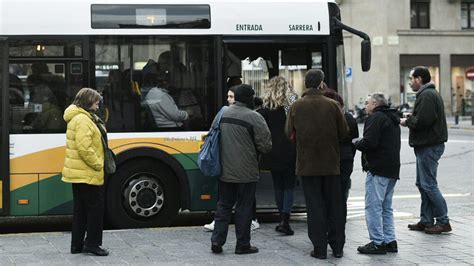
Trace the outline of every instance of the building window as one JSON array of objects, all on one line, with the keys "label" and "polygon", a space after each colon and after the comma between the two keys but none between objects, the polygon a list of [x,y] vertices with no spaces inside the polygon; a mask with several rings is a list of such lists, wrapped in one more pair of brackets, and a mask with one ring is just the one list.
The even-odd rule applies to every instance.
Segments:
[{"label": "building window", "polygon": [[474,27],[474,1],[463,1],[461,4],[461,18],[462,28],[465,29],[473,29]]},{"label": "building window", "polygon": [[418,28],[429,28],[430,26],[430,16],[429,7],[430,3],[429,0],[411,0],[411,15],[410,13],[411,21],[411,28],[415,29]]}]

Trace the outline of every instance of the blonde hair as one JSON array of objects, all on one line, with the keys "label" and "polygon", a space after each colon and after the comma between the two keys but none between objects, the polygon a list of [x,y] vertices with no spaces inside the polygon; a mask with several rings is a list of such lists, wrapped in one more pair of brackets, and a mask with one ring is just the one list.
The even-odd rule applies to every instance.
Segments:
[{"label": "blonde hair", "polygon": [[271,78],[265,87],[265,93],[263,97],[263,106],[268,109],[273,110],[282,107],[288,106],[291,104],[289,98],[290,94],[295,94],[290,86],[288,86],[288,83],[285,78],[278,76],[274,76],[276,77]]},{"label": "blonde hair", "polygon": [[76,95],[73,104],[88,111],[90,111],[90,109],[95,102],[100,100],[103,98],[102,97],[97,91],[90,88],[82,88]]}]

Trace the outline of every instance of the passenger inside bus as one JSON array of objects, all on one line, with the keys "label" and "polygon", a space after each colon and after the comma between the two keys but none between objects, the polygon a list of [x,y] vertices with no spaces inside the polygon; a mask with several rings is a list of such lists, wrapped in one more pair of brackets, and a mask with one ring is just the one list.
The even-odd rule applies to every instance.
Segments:
[{"label": "passenger inside bus", "polygon": [[185,111],[179,109],[170,93],[171,88],[169,80],[169,72],[163,71],[163,69],[159,70],[158,65],[153,60],[149,60],[142,70],[143,77],[142,88],[142,106],[149,118],[150,114],[156,128],[162,131],[166,131],[183,130],[184,121],[189,118],[189,114]]}]

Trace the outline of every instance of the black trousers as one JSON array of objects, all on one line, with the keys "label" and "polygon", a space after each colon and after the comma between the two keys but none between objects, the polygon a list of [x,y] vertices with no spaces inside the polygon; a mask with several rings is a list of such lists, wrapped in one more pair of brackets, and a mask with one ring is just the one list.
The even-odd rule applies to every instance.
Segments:
[{"label": "black trousers", "polygon": [[344,202],[344,217],[348,216],[347,215],[347,202],[349,194],[349,191],[351,187],[351,178],[350,178],[353,171],[353,161],[351,160],[342,160],[340,163],[340,175],[341,187],[342,195]]},{"label": "black trousers", "polygon": [[[96,247],[102,245],[103,226],[104,206],[104,186],[98,186],[79,183],[72,184],[74,205],[72,231],[72,240],[71,245],[78,248],[82,248],[84,244],[89,247]],[[87,231],[87,236],[85,240],[84,239]]]},{"label": "black trousers", "polygon": [[343,198],[341,194],[340,181],[339,176],[302,176],[303,187],[307,212],[308,235],[312,243],[317,254],[327,254],[327,244],[329,243],[333,251],[342,251],[345,241],[345,220],[343,208]]},{"label": "black trousers", "polygon": [[228,232],[228,227],[232,217],[232,209],[235,203],[235,214],[234,219],[237,242],[237,246],[242,247],[246,247],[250,245],[250,229],[252,217],[252,209],[255,198],[256,182],[244,183],[235,183],[223,182],[219,180],[218,183],[218,191],[219,195],[215,217],[215,224],[211,239],[211,242],[221,246],[225,244]]}]

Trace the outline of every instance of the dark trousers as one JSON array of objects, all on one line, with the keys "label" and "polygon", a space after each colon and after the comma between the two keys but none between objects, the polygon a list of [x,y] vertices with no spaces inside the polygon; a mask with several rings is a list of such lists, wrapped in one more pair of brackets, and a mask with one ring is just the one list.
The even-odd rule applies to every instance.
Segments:
[{"label": "dark trousers", "polygon": [[302,176],[304,194],[307,212],[308,235],[312,243],[317,254],[326,254],[327,250],[327,244],[329,243],[333,251],[342,251],[345,241],[345,220],[343,210],[343,199],[341,192],[339,176]]},{"label": "dark trousers", "polygon": [[[98,186],[79,183],[75,184],[72,184],[74,205],[72,231],[72,240],[71,245],[78,248],[82,248],[84,244],[89,247],[96,247],[102,245],[103,222],[104,210],[104,186]],[[84,242],[84,239],[87,231],[87,236]]]},{"label": "dark trousers", "polygon": [[291,214],[294,198],[294,194],[293,193],[296,181],[296,177],[294,174],[294,169],[287,168],[285,169],[281,169],[275,170],[277,169],[271,171],[273,181],[275,198],[278,209],[280,213]]},{"label": "dark trousers", "polygon": [[242,247],[250,246],[250,229],[252,217],[252,206],[255,198],[256,182],[244,183],[233,183],[223,182],[219,180],[218,183],[218,189],[219,197],[217,205],[217,209],[215,215],[215,226],[212,235],[211,242],[221,246],[225,244],[228,232],[228,228],[232,215],[232,209],[235,203],[235,214],[234,218],[235,222],[235,227],[237,242],[237,246]]},{"label": "dark trousers", "polygon": [[353,171],[353,161],[351,160],[341,160],[340,165],[340,174],[341,190],[343,199],[344,215],[345,219],[347,216],[347,202],[349,194],[349,191],[351,187],[351,181],[350,177]]}]

